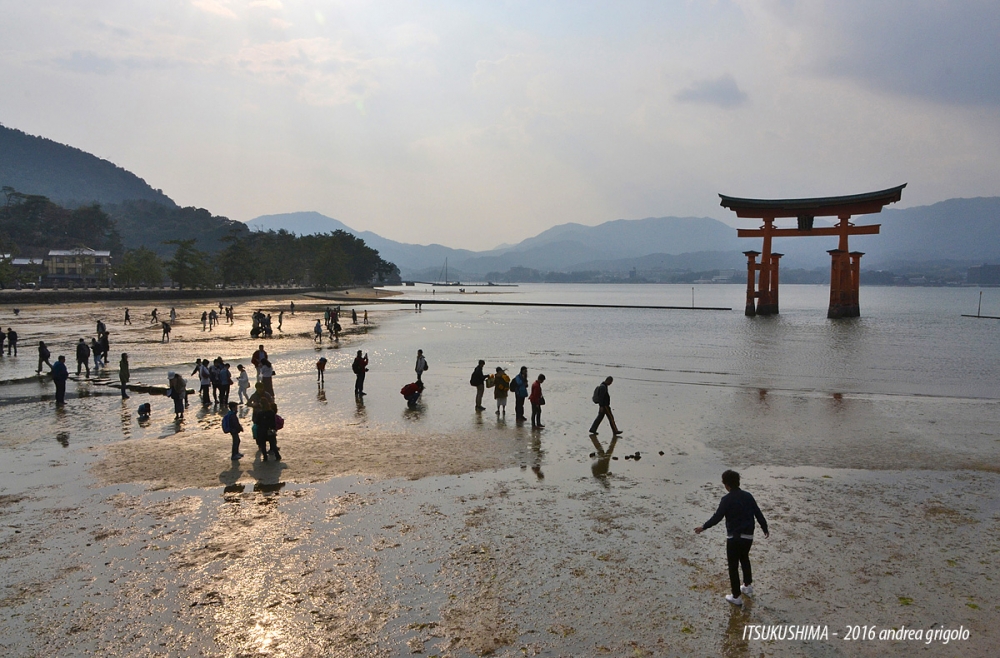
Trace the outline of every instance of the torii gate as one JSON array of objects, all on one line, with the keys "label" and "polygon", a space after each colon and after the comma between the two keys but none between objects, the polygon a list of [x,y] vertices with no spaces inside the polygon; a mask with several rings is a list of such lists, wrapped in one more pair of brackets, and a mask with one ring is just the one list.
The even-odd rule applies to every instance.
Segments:
[{"label": "torii gate", "polygon": [[[893,188],[859,195],[798,199],[750,199],[730,197],[720,194],[722,206],[731,209],[741,218],[760,218],[765,224],[758,229],[738,229],[738,237],[763,237],[762,252],[751,251],[743,252],[748,258],[747,300],[745,314],[749,316],[778,314],[779,260],[784,254],[772,253],[772,238],[803,236],[840,236],[838,248],[827,252],[831,255],[831,282],[828,318],[855,317],[860,316],[859,297],[859,277],[861,252],[849,252],[848,235],[879,234],[879,224],[858,226],[848,221],[852,215],[878,213],[886,205],[900,200],[904,184]],[[839,223],[831,227],[813,228],[813,219],[822,216],[834,216],[839,218]],[[797,217],[798,227],[794,229],[773,228],[775,218]],[[759,264],[755,261],[758,254],[762,257]]]}]

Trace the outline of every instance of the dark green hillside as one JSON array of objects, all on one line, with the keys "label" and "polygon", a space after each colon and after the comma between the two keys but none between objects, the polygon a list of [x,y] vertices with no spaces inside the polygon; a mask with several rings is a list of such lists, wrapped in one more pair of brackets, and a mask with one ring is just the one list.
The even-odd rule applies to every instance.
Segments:
[{"label": "dark green hillside", "polygon": [[93,203],[108,204],[137,199],[157,202],[173,208],[177,205],[163,193],[150,187],[143,179],[112,163],[75,148],[0,125],[0,187],[10,187],[24,194],[45,196],[59,204],[71,207]]},{"label": "dark green hillside", "polygon": [[50,249],[71,249],[81,247],[111,251],[117,253],[121,251],[121,242],[112,220],[98,205],[93,204],[72,209],[63,208],[42,196],[20,194],[6,187],[0,200],[0,252],[29,257],[42,256]]},{"label": "dark green hillside", "polygon": [[169,207],[150,201],[136,200],[105,206],[105,209],[115,222],[123,244],[126,248],[133,249],[144,246],[164,257],[173,254],[175,246],[162,244],[166,241],[194,239],[196,249],[213,254],[226,246],[220,239],[231,235],[246,236],[250,231],[244,223],[213,215],[208,210],[191,207]]}]

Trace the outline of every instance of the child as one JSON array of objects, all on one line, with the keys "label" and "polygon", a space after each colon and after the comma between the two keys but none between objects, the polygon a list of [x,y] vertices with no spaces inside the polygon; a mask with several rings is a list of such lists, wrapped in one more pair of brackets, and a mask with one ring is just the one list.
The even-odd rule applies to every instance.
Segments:
[{"label": "child", "polygon": [[[727,541],[727,558],[732,594],[725,596],[728,602],[737,606],[743,606],[742,594],[753,596],[751,565],[749,559],[749,551],[752,545],[755,520],[760,523],[765,538],[769,537],[768,525],[752,495],[740,489],[740,475],[736,471],[726,470],[722,475],[722,481],[728,493],[723,497],[715,514],[706,523],[694,529],[697,535],[716,524],[724,517],[726,521]],[[744,586],[740,586],[739,567],[742,567]]]},{"label": "child", "polygon": [[249,395],[247,392],[249,389],[249,383],[248,374],[242,364],[238,364],[237,368],[239,372],[238,380],[238,395],[240,404],[245,404],[249,399]]},{"label": "child", "polygon": [[229,412],[223,417],[222,424],[223,431],[229,433],[232,437],[232,453],[231,460],[240,460],[244,455],[239,452],[240,440],[239,434],[244,430],[240,422],[237,413],[238,404],[235,402],[228,402]]},{"label": "child", "polygon": [[327,359],[325,357],[321,357],[316,363],[317,373],[317,381],[321,384],[325,384],[325,368],[327,363]]}]

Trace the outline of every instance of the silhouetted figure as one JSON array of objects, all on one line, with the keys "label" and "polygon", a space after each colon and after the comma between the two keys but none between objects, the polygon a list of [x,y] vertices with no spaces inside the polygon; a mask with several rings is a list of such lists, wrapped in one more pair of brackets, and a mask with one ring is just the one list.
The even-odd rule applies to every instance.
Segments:
[{"label": "silhouetted figure", "polygon": [[274,398],[273,377],[276,373],[270,361],[265,358],[261,363],[261,382],[264,386],[266,391]]},{"label": "silhouetted figure", "polygon": [[544,426],[541,422],[541,407],[546,403],[542,392],[541,385],[546,379],[544,374],[539,374],[531,387],[531,391],[528,399],[531,405],[532,414],[531,419],[532,428],[543,428]]},{"label": "silhouetted figure", "polygon": [[14,356],[17,356],[17,349],[18,335],[16,331],[10,326],[7,333],[7,353],[9,357],[13,353]]},{"label": "silhouetted figure", "polygon": [[475,411],[482,411],[486,409],[482,405],[482,400],[485,390],[485,383],[487,378],[482,370],[485,365],[485,360],[479,360],[470,378],[470,385],[476,388]]},{"label": "silhouetted figure", "polygon": [[352,370],[356,376],[355,386],[354,390],[356,397],[366,395],[364,391],[364,384],[369,362],[367,352],[362,357],[362,351],[358,349],[356,357],[352,364]]},{"label": "silhouetted figure", "polygon": [[316,363],[317,373],[317,380],[318,384],[323,385],[325,384],[325,369],[327,364],[327,360],[325,357],[321,357]]},{"label": "silhouetted figure", "polygon": [[[36,374],[40,374],[42,371],[42,365],[43,363],[51,369],[52,365],[49,361],[51,354],[43,341],[39,341],[38,352],[38,365],[36,370]],[[8,332],[8,341],[10,336]]]},{"label": "silhouetted figure", "polygon": [[130,398],[127,394],[127,384],[130,379],[130,370],[128,358],[128,353],[122,353],[119,365],[119,377],[121,385],[121,390],[122,400]]},{"label": "silhouetted figure", "polygon": [[86,368],[86,377],[89,378],[90,374],[89,360],[91,355],[91,347],[86,344],[84,338],[80,338],[77,344],[76,349],[77,370],[75,375],[79,376],[81,373],[81,369]]},{"label": "silhouetted figure", "polygon": [[235,402],[229,402],[227,406],[229,410],[223,418],[222,423],[222,429],[231,435],[232,439],[231,460],[240,460],[244,455],[238,451],[241,443],[239,434],[244,430],[237,415],[238,404]]},{"label": "silhouetted figure", "polygon": [[524,403],[527,398],[529,393],[528,389],[529,385],[528,369],[523,365],[518,373],[511,382],[511,390],[514,394],[515,398],[515,403],[516,421],[523,421],[527,420],[524,414]]},{"label": "silhouetted figure", "polygon": [[60,355],[57,360],[56,364],[50,366],[52,379],[55,385],[55,400],[56,406],[64,406],[65,400],[66,382],[69,376],[65,361],[65,356]]},{"label": "silhouetted figure", "polygon": [[161,342],[169,342],[170,340],[171,326],[168,322],[164,321],[161,324],[162,334],[161,338]]},{"label": "silhouetted figure", "polygon": [[167,373],[168,381],[168,394],[174,403],[175,419],[183,419],[186,399],[186,383],[182,376],[172,371]]},{"label": "silhouetted figure", "polygon": [[126,307],[124,313],[124,320],[123,325],[131,325],[132,323],[131,321],[129,308]]},{"label": "silhouetted figure", "polygon": [[614,435],[617,435],[622,433],[617,426],[610,406],[611,402],[610,395],[608,388],[613,382],[613,377],[608,376],[603,383],[598,386],[594,393],[593,400],[599,407],[599,413],[592,425],[590,429],[590,434],[598,434],[597,430],[600,424],[606,416],[608,419]]}]

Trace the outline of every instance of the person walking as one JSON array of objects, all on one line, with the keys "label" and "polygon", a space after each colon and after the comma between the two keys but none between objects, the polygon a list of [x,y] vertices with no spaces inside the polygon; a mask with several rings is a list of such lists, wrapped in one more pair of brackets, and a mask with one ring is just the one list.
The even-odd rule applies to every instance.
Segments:
[{"label": "person walking", "polygon": [[96,338],[91,338],[90,350],[94,360],[94,364],[95,376],[99,368],[103,367],[103,363],[101,359],[101,347]]},{"label": "person walking", "polygon": [[[39,341],[38,352],[38,365],[36,370],[36,374],[41,374],[42,370],[42,365],[43,363],[51,369],[52,365],[49,361],[51,354],[44,341]],[[9,333],[8,336],[8,341],[9,340]]]},{"label": "person walking", "polygon": [[418,382],[422,382],[422,374],[430,368],[423,354],[422,349],[418,349],[415,366],[416,378]]},{"label": "person walking", "polygon": [[201,317],[201,321],[203,326],[203,331],[207,330],[206,329],[207,324],[208,320],[208,313],[204,310]]},{"label": "person walking", "polygon": [[229,402],[227,406],[229,410],[222,420],[222,429],[232,437],[231,461],[240,460],[244,455],[238,451],[241,443],[239,434],[244,431],[237,414],[238,404],[235,402]]},{"label": "person walking", "polygon": [[487,387],[492,387],[494,390],[494,398],[497,406],[496,415],[501,417],[501,411],[505,415],[508,392],[510,388],[510,378],[504,371],[502,367],[498,366],[495,374],[490,376],[487,381]]},{"label": "person walking", "polygon": [[486,377],[483,372],[483,368],[485,365],[485,360],[479,360],[470,378],[470,385],[476,388],[476,393],[475,408],[476,412],[486,410],[482,405],[482,400],[485,388]]},{"label": "person walking", "polygon": [[124,320],[123,325],[131,325],[132,323],[131,321],[129,308],[126,307],[124,313]]},{"label": "person walking", "polygon": [[[718,509],[708,521],[693,530],[698,534],[712,527],[725,517],[727,539],[726,550],[731,589],[731,594],[725,597],[728,602],[737,606],[743,606],[742,595],[753,596],[753,580],[749,554],[754,538],[755,521],[760,524],[765,538],[769,537],[768,524],[753,496],[740,488],[740,474],[730,469],[722,473],[722,482],[728,493],[721,499]],[[741,587],[739,575],[739,568],[742,568],[743,582]]]},{"label": "person walking", "polygon": [[62,407],[65,403],[66,382],[69,376],[65,361],[65,356],[60,354],[55,365],[50,366],[51,376],[55,386],[55,403],[57,407]]},{"label": "person walking", "polygon": [[352,324],[357,325],[358,323],[358,318],[357,314],[356,309],[352,309],[351,314],[352,320]]},{"label": "person walking", "polygon": [[161,323],[162,334],[161,339],[161,343],[170,341],[171,326],[166,320]]},{"label": "person walking", "polygon": [[11,356],[13,350],[13,356],[17,356],[17,346],[18,336],[17,332],[12,328],[14,327],[9,327],[7,333],[7,355]]},{"label": "person walking", "polygon": [[237,367],[239,374],[237,379],[238,385],[238,396],[240,404],[244,404],[249,401],[249,396],[248,391],[250,387],[248,373],[242,364],[238,364]]},{"label": "person walking", "polygon": [[614,435],[623,434],[618,428],[610,406],[611,402],[610,395],[608,388],[613,382],[613,377],[608,376],[603,383],[598,386],[593,395],[593,402],[599,405],[599,413],[592,425],[590,429],[591,434],[598,434],[597,430],[604,417],[607,417],[611,426]]},{"label": "person walking", "polygon": [[277,328],[279,332],[283,331],[282,328],[282,324],[283,320],[284,310],[280,310],[282,311],[279,311],[278,322]]},{"label": "person walking", "polygon": [[168,384],[168,396],[174,401],[175,420],[183,418],[186,399],[186,381],[178,374],[172,371],[167,372]]},{"label": "person walking", "polygon": [[150,324],[155,324],[159,321],[158,314],[158,310],[159,309],[155,308],[151,311],[150,316]]},{"label": "person walking", "polygon": [[130,370],[128,358],[128,353],[122,353],[119,365],[119,378],[121,385],[121,394],[123,400],[128,399],[130,397],[127,393],[127,384],[130,379]]},{"label": "person walking", "polygon": [[367,308],[363,313],[363,322],[364,326],[369,324],[368,313]]},{"label": "person walking", "polygon": [[100,348],[102,367],[107,365],[109,361],[110,344],[109,333],[108,331],[103,331],[99,337],[98,344]]},{"label": "person walking", "polygon": [[211,385],[212,399],[215,404],[219,404],[220,372],[223,361],[221,356],[215,359],[208,368]]},{"label": "person walking", "polygon": [[6,337],[7,337],[6,333],[1,330],[3,329],[0,329],[0,357],[4,356],[3,355],[4,347],[4,342],[6,341]]},{"label": "person walking", "polygon": [[352,370],[356,376],[356,380],[354,390],[356,397],[365,396],[364,385],[369,362],[367,352],[362,357],[362,351],[358,350],[355,358],[352,364]]},{"label": "person walking", "polygon": [[546,380],[544,374],[539,374],[531,387],[531,391],[528,399],[531,405],[531,422],[532,428],[543,428],[544,426],[541,422],[541,407],[546,403],[542,392],[541,385]]},{"label": "person walking", "polygon": [[318,342],[322,343],[323,330],[321,322],[319,319],[317,319],[313,329],[314,335],[314,342]]},{"label": "person walking", "polygon": [[76,352],[77,368],[76,375],[80,376],[82,368],[86,368],[86,377],[89,378],[90,374],[89,360],[91,355],[91,349],[86,343],[84,338],[80,338],[76,346]]},{"label": "person walking", "polygon": [[527,367],[521,366],[519,373],[511,382],[511,389],[515,396],[515,403],[516,421],[523,421],[527,420],[524,414],[524,402],[528,395],[529,380]]}]

